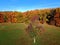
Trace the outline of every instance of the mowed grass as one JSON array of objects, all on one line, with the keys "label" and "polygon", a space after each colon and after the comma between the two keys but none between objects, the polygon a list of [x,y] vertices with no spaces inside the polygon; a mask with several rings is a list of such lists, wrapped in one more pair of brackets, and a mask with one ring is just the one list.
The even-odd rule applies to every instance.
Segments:
[{"label": "mowed grass", "polygon": [[1,24],[0,25],[0,45],[56,45],[60,45],[60,27],[51,26],[46,24],[44,24],[45,31],[42,33],[41,34],[40,30],[37,31],[38,33],[36,37],[36,43],[35,44],[33,43],[33,39],[28,35],[30,34],[27,34],[25,29],[26,27],[27,26],[23,23],[3,23]]},{"label": "mowed grass", "polygon": [[45,32],[39,35],[38,34],[37,41],[36,45],[60,45],[60,27],[53,26],[45,24],[44,23]]}]

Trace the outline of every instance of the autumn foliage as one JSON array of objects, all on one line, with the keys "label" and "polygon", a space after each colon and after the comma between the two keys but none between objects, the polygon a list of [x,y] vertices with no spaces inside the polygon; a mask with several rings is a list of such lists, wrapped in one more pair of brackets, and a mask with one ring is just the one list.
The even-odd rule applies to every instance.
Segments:
[{"label": "autumn foliage", "polygon": [[[51,9],[44,9],[38,10],[38,9],[24,12],[20,12],[14,11],[15,12],[11,11],[5,11],[1,12],[0,10],[0,23],[29,23],[29,21],[33,21],[33,23],[35,19],[38,19],[40,20],[40,23],[47,23],[51,25],[53,25],[60,26],[60,8],[55,8]],[[35,16],[35,17],[34,18],[34,16]],[[39,19],[39,18],[40,18],[41,19]],[[32,19],[34,20],[31,20]]]}]

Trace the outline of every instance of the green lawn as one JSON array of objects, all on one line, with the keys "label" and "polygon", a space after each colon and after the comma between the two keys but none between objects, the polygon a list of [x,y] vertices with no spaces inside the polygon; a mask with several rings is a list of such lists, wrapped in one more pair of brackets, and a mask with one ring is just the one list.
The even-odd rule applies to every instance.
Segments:
[{"label": "green lawn", "polygon": [[50,26],[46,24],[44,24],[45,32],[44,32],[41,34],[38,29],[38,33],[40,34],[37,34],[36,39],[36,43],[34,44],[32,38],[29,37],[29,34],[27,34],[25,29],[26,27],[26,25],[22,23],[11,23],[13,24],[9,23],[3,23],[1,24],[0,25],[0,45],[56,45],[60,45],[60,27]]}]

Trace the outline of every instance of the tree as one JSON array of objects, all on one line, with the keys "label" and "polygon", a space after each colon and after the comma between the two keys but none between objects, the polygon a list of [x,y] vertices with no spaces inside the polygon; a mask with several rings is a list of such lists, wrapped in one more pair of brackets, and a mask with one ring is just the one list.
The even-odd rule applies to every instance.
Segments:
[{"label": "tree", "polygon": [[21,22],[19,23],[23,22],[23,15],[20,11],[18,14],[17,12],[17,22]]},{"label": "tree", "polygon": [[4,22],[7,22],[8,19],[6,15],[4,15]]},{"label": "tree", "polygon": [[56,13],[56,11],[57,10],[53,9],[50,11],[50,15],[49,13],[46,18],[48,19],[47,23],[50,24],[55,25],[55,22],[54,17]]}]

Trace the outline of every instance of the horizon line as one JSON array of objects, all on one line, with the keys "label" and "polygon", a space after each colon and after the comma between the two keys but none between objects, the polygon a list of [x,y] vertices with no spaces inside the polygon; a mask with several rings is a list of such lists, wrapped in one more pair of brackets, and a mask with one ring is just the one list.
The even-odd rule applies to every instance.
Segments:
[{"label": "horizon line", "polygon": [[60,7],[54,7],[50,8],[42,8],[30,9],[24,11],[18,10],[0,10],[0,12],[6,12],[8,11],[11,12],[9,11],[16,12],[14,11],[19,12],[25,12],[33,10],[39,10],[50,9],[60,8]]}]

